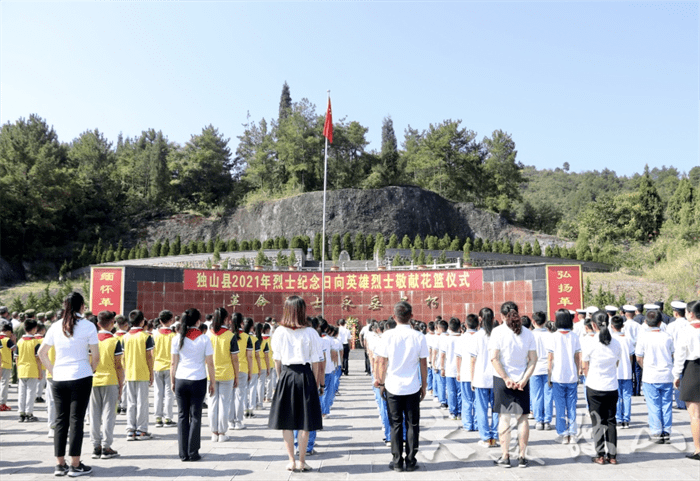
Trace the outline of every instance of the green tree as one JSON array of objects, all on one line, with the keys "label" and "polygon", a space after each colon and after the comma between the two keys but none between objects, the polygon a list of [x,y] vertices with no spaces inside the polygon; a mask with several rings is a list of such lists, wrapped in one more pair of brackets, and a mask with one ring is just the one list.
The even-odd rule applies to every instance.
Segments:
[{"label": "green tree", "polygon": [[399,244],[398,240],[398,236],[394,233],[390,236],[388,246],[390,248],[398,248]]},{"label": "green tree", "polygon": [[355,235],[354,246],[354,254],[352,258],[355,260],[367,260],[366,254],[366,250],[367,250],[365,241],[365,237],[363,233],[359,232]]},{"label": "green tree", "polygon": [[523,253],[523,247],[519,241],[514,242],[513,253],[515,255],[522,255]]},{"label": "green tree", "polygon": [[524,242],[522,248],[522,255],[532,255],[533,251],[532,250],[532,245],[528,242]]},{"label": "green tree", "polygon": [[401,257],[397,252],[392,260],[392,261],[391,265],[394,267],[398,266],[402,266],[403,264]]},{"label": "green tree", "polygon": [[485,239],[482,244],[481,252],[491,252],[491,243],[489,239]]},{"label": "green tree", "polygon": [[424,252],[423,249],[421,249],[418,256],[417,260],[417,264],[420,265],[426,265],[426,257]]},{"label": "green tree", "polygon": [[419,234],[417,234],[414,240],[413,245],[414,248],[419,250],[424,248],[424,243]]},{"label": "green tree", "polygon": [[542,255],[542,251],[541,246],[538,240],[539,239],[535,239],[532,250],[532,254],[536,256],[540,256]]},{"label": "green tree", "polygon": [[259,250],[262,246],[262,244],[260,240],[258,239],[253,239],[250,244],[251,251],[252,250]]},{"label": "green tree", "polygon": [[378,257],[380,261],[385,257],[386,253],[386,245],[385,240],[383,234],[379,233],[376,236],[375,244]]},{"label": "green tree", "polygon": [[178,234],[176,237],[175,241],[170,245],[170,249],[168,255],[172,256],[180,254],[182,249],[182,244],[180,235]]},{"label": "green tree", "polygon": [[331,245],[330,243],[331,254],[335,252],[337,247],[338,254],[340,254],[341,248],[341,237],[339,233],[334,233],[331,238]]},{"label": "green tree", "polygon": [[[215,244],[214,239],[213,239],[210,237],[207,242],[206,245],[206,252],[209,253],[213,253],[215,249]],[[258,250],[260,246],[257,246]]]},{"label": "green tree", "polygon": [[351,234],[348,232],[346,232],[343,237],[343,248],[348,254],[351,260],[352,258],[353,260],[354,251]]},{"label": "green tree", "polygon": [[455,237],[451,242],[449,248],[449,250],[454,251],[458,251],[462,248],[463,244],[460,238],[459,237]]},{"label": "green tree", "polygon": [[406,249],[410,249],[412,246],[412,244],[409,236],[405,234],[402,239],[401,244],[401,248]]},{"label": "green tree", "polygon": [[438,247],[439,249],[444,250],[449,249],[451,242],[451,237],[446,232],[445,234],[438,242]]},{"label": "green tree", "polygon": [[522,200],[521,191],[521,185],[527,181],[522,175],[523,165],[516,161],[517,152],[511,135],[501,130],[495,130],[490,138],[485,136],[483,143],[487,152],[484,165],[484,177],[488,182],[488,187],[482,190],[487,193],[483,201],[486,207],[509,217],[514,204]]},{"label": "green tree", "polygon": [[689,179],[683,177],[680,181],[668,204],[666,211],[666,218],[676,224],[681,224],[681,212],[684,207],[692,211],[693,208],[695,192]]},{"label": "green tree", "polygon": [[313,250],[313,254],[314,260],[319,261],[322,259],[322,233],[318,232],[315,235],[314,239]]},{"label": "green tree", "polygon": [[372,235],[368,233],[365,239],[365,247],[366,245],[365,257],[368,261],[374,259],[375,245],[375,236]]},{"label": "green tree", "polygon": [[239,246],[239,251],[247,251],[251,250],[250,244],[248,240],[242,240]]},{"label": "green tree", "polygon": [[280,98],[278,119],[280,123],[289,116],[292,108],[292,100],[289,87],[286,80],[283,85],[281,94]]},{"label": "green tree", "polygon": [[162,245],[161,239],[158,239],[156,243],[153,244],[150,253],[150,257],[156,257],[160,256]]},{"label": "green tree", "polygon": [[481,252],[486,249],[483,249],[483,241],[480,237],[476,237],[474,240],[473,247],[471,250],[475,252]]},{"label": "green tree", "polygon": [[398,182],[401,175],[400,158],[397,141],[391,117],[388,116],[383,119],[382,128],[382,139],[381,152],[378,161],[371,167],[371,172],[362,185],[366,188],[378,188],[390,185],[394,185]]},{"label": "green tree", "polygon": [[545,248],[544,255],[547,257],[553,257],[553,251],[551,246],[549,245],[548,244]]},{"label": "green tree", "polygon": [[162,244],[159,255],[163,257],[168,255],[168,254],[170,251],[170,244],[168,239],[167,238],[163,244]]}]

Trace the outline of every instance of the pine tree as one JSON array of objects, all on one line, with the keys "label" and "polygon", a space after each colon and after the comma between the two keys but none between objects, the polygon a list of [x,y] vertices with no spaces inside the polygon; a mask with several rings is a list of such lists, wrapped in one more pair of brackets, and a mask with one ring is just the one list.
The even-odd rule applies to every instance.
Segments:
[{"label": "pine tree", "polygon": [[292,110],[292,101],[289,87],[286,80],[283,85],[280,99],[278,119],[278,123],[280,123],[289,116]]},{"label": "pine tree", "polygon": [[541,246],[538,240],[539,239],[535,239],[535,242],[534,242],[532,251],[533,255],[537,256],[541,256],[542,255],[542,251]]},{"label": "pine tree", "polygon": [[480,237],[476,237],[474,240],[472,249],[471,250],[475,252],[482,252],[483,250],[483,241]]},{"label": "pine tree", "polygon": [[473,247],[472,240],[470,237],[467,237],[462,247],[462,250],[465,252],[471,252]]},{"label": "pine tree", "polygon": [[516,255],[522,255],[522,246],[520,242],[516,241],[513,248],[513,254]]},{"label": "pine tree", "polygon": [[401,258],[397,252],[396,254],[392,260],[392,261],[391,265],[394,267],[403,265],[402,259]]},{"label": "pine tree", "polygon": [[426,238],[427,249],[432,250],[437,250],[438,248],[438,240],[437,236],[433,236],[431,235]]},{"label": "pine tree", "polygon": [[450,248],[451,240],[451,236],[450,238],[449,234],[445,233],[445,234],[438,242],[438,248],[441,250],[446,250]]},{"label": "pine tree", "polygon": [[404,235],[401,242],[401,247],[404,249],[410,249],[412,246],[412,244],[409,236],[408,235]]},{"label": "pine tree", "polygon": [[313,250],[313,254],[314,260],[319,261],[322,259],[322,233],[318,231],[315,235],[314,239]]},{"label": "pine tree", "polygon": [[532,245],[528,242],[524,242],[523,244],[522,255],[532,255]]},{"label": "pine tree", "polygon": [[454,251],[458,251],[462,249],[463,243],[462,243],[460,238],[459,237],[455,237],[451,242],[449,248],[449,250]]},{"label": "pine tree", "polygon": [[445,250],[442,250],[437,260],[437,263],[440,264],[445,264],[447,263],[447,259],[446,252]]},{"label": "pine tree", "polygon": [[128,254],[128,259],[131,260],[135,259],[137,258],[137,254],[136,247],[132,247]]},{"label": "pine tree", "polygon": [[164,257],[168,255],[170,251],[170,244],[168,239],[167,238],[163,244],[162,243],[159,256]]},{"label": "pine tree", "polygon": [[398,237],[394,232],[390,237],[389,239],[388,246],[390,248],[398,248]]},{"label": "pine tree", "polygon": [[649,172],[648,164],[646,165],[644,175],[641,177],[638,189],[638,214],[636,217],[637,231],[630,233],[636,236],[636,240],[647,240],[657,236],[663,221],[663,204]]},{"label": "pine tree", "polygon": [[386,255],[386,246],[385,242],[384,237],[381,233],[378,233],[376,237],[376,249],[379,260],[382,261]]},{"label": "pine tree", "polygon": [[684,207],[692,210],[693,208],[695,193],[692,185],[689,179],[683,177],[680,181],[673,195],[669,200],[666,211],[666,217],[675,224],[681,224],[681,212]]},{"label": "pine tree", "polygon": [[282,249],[287,249],[289,246],[287,239],[283,236],[282,235],[279,239],[279,248]]},{"label": "pine tree", "polygon": [[421,249],[417,259],[417,264],[420,265],[426,265],[426,257],[424,252],[423,249]]},{"label": "pine tree", "polygon": [[343,237],[343,250],[345,250],[348,254],[351,260],[352,258],[353,260],[354,248],[354,247],[352,243],[352,238],[350,233],[346,232]]},{"label": "pine tree", "polygon": [[491,252],[491,244],[489,239],[485,239],[482,244],[481,251],[484,252]]},{"label": "pine tree", "polygon": [[230,252],[235,252],[239,250],[239,246],[237,241],[234,237],[234,239],[230,239],[228,242],[227,250]]},{"label": "pine tree", "polygon": [[435,262],[434,258],[433,258],[432,254],[428,254],[426,258],[426,265],[432,266]]},{"label": "pine tree", "polygon": [[162,246],[160,238],[156,243],[153,244],[150,253],[150,257],[156,257],[160,256],[160,251]]},{"label": "pine tree", "polygon": [[548,244],[545,248],[545,256],[548,257],[553,257],[553,251],[551,246],[549,245]]},{"label": "pine tree", "polygon": [[247,251],[251,250],[249,241],[247,240],[243,240],[242,242],[241,240],[239,251]]},{"label": "pine tree", "polygon": [[367,260],[366,253],[366,248],[365,237],[363,233],[359,232],[355,235],[354,246],[354,255],[352,258],[355,260]]},{"label": "pine tree", "polygon": [[171,246],[170,250],[168,254],[169,255],[171,256],[180,255],[182,248],[182,244],[180,235],[178,233],[175,240]]},{"label": "pine tree", "polygon": [[366,247],[365,254],[365,259],[370,260],[374,259],[375,243],[375,238],[373,235],[369,234],[366,236],[365,243]]},{"label": "pine tree", "polygon": [[262,245],[261,241],[258,239],[253,239],[250,244],[251,251],[252,250],[257,250],[261,249]]},{"label": "pine tree", "polygon": [[187,255],[191,253],[190,250],[189,244],[183,243],[180,250],[180,255]]},{"label": "pine tree", "polygon": [[213,253],[215,249],[215,245],[214,240],[210,237],[206,245],[206,252],[209,253]]},{"label": "pine tree", "polygon": [[417,234],[414,240],[413,245],[414,248],[420,250],[424,248],[423,240],[421,238],[419,234]]},{"label": "pine tree", "polygon": [[[331,238],[331,246],[330,244],[331,251],[331,255],[332,259],[335,252],[337,246],[338,255],[339,255],[341,248],[341,237],[339,233],[334,233]],[[337,258],[332,260],[337,261]]]}]

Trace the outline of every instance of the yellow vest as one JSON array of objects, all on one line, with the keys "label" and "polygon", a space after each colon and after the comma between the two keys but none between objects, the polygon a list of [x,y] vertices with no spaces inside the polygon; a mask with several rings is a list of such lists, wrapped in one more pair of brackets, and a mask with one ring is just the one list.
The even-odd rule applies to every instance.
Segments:
[{"label": "yellow vest", "polygon": [[2,369],[12,369],[12,349],[6,346],[11,339],[8,337],[0,334],[0,340],[2,343],[2,348],[0,349],[0,353],[2,364]]},{"label": "yellow vest", "polygon": [[238,355],[239,357],[239,371],[247,373],[248,371],[247,350],[248,340],[250,339],[249,335],[239,331],[239,337],[238,341],[239,351]]},{"label": "yellow vest", "polygon": [[116,337],[109,333],[100,332],[98,335],[99,339],[98,343],[100,359],[99,363],[93,377],[93,386],[105,386],[118,385],[118,379],[116,373],[116,362],[115,349],[120,340]]},{"label": "yellow vest", "polygon": [[[48,352],[48,356],[50,361],[51,361],[51,364],[55,364],[55,350],[54,346],[51,346]],[[52,379],[52,374],[48,372],[48,369],[46,372],[47,379]]]},{"label": "yellow vest", "polygon": [[125,376],[125,381],[150,381],[150,376],[146,354],[146,344],[149,334],[142,330],[130,331],[122,339],[123,339]]},{"label": "yellow vest", "polygon": [[163,371],[170,370],[171,364],[171,350],[172,340],[176,333],[169,328],[161,328],[156,331],[153,337],[155,345],[154,352],[154,371]]},{"label": "yellow vest", "polygon": [[[249,336],[251,340],[253,347],[253,356],[252,360],[253,364],[252,369],[252,375],[259,374],[260,370],[260,368],[258,364],[256,356],[255,357],[256,350],[255,346],[258,340],[258,339],[255,335],[251,334]],[[257,349],[258,355],[262,353],[258,350]]]},{"label": "yellow vest", "polygon": [[211,330],[209,331],[209,335],[213,348],[213,359],[215,370],[215,375],[216,381],[230,381],[234,379],[234,371],[232,362],[230,349],[233,333],[227,329],[223,328],[218,335]]},{"label": "yellow vest", "polygon": [[[267,356],[265,352],[266,345],[269,350],[270,338],[264,336],[261,343],[260,354],[261,370],[264,370],[268,368],[272,368],[272,366],[267,366]],[[270,359],[272,363],[272,358],[270,354]]]},{"label": "yellow vest", "polygon": [[17,362],[16,360],[18,377],[23,379],[30,378],[39,378],[39,372],[35,352],[38,341],[34,336],[25,334],[17,343]]}]

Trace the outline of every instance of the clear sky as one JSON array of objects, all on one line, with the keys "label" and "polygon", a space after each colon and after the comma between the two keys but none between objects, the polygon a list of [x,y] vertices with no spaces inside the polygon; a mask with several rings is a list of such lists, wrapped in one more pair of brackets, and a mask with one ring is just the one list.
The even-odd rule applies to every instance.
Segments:
[{"label": "clear sky", "polygon": [[252,120],[276,118],[282,84],[288,81],[294,102],[304,97],[316,104],[318,113],[325,111],[326,91],[331,89],[334,117],[357,121],[369,128],[370,149],[380,149],[382,118],[391,114],[400,145],[407,125],[420,129],[447,119],[458,119],[481,138],[500,128],[512,134],[521,163],[552,169],[569,162],[572,171],[612,169],[622,176],[642,171],[645,163],[653,168],[672,165],[684,172],[699,164],[699,41],[698,2],[467,2],[50,2],[0,2],[0,120],[3,124],[36,113],[53,125],[61,140],[69,142],[85,130],[97,128],[114,142],[119,132],[132,137],[149,128],[160,130],[171,140],[182,144],[208,124],[214,124],[236,147],[249,111]]}]

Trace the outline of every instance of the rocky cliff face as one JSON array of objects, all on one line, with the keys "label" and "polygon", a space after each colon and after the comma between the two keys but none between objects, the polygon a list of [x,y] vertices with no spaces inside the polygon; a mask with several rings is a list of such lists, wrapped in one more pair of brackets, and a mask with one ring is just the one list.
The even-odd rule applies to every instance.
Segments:
[{"label": "rocky cliff face", "polygon": [[[329,235],[348,232],[382,233],[387,237],[394,233],[401,238],[406,234],[413,239],[416,234],[442,236],[446,233],[463,238],[467,236],[493,240],[508,238],[515,240],[525,240],[536,237],[531,233],[515,228],[499,215],[475,208],[471,203],[453,203],[432,192],[415,187],[387,187],[374,190],[344,189],[327,193],[327,221],[326,230]],[[323,192],[313,192],[285,199],[260,203],[253,206],[239,208],[231,214],[220,219],[213,220],[191,215],[179,215],[150,223],[138,236],[150,244],[160,238],[173,240],[179,234],[183,242],[219,236],[223,239],[264,239],[283,235],[288,239],[296,235],[307,235],[311,237],[322,230]]]}]

